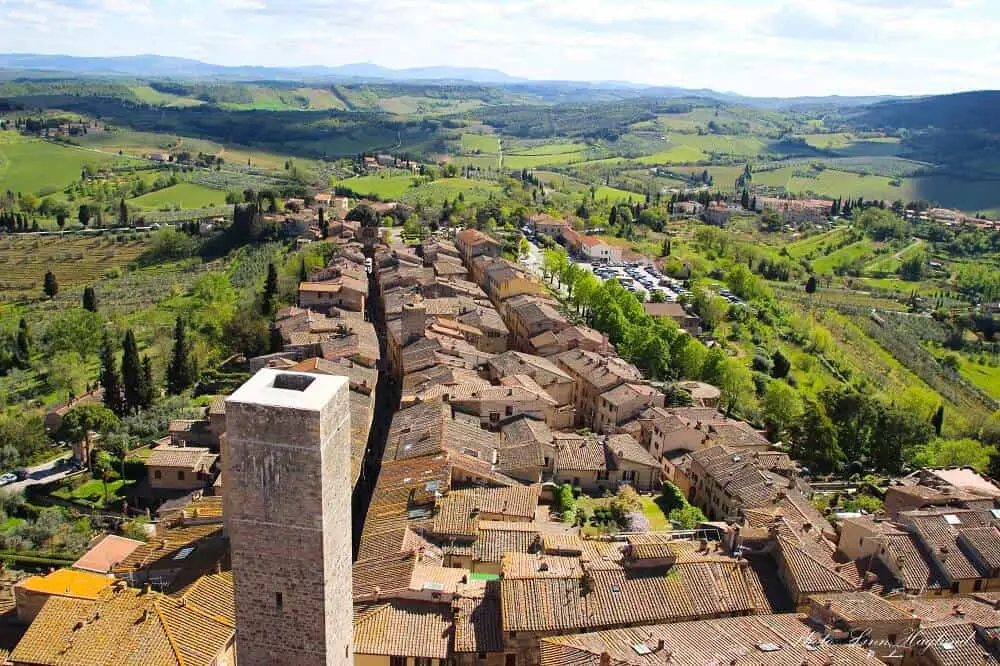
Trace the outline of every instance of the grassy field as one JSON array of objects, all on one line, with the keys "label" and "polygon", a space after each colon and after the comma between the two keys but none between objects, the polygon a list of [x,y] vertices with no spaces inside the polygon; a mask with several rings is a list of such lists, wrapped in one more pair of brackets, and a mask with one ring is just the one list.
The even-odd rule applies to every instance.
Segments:
[{"label": "grassy field", "polygon": [[333,184],[349,188],[361,195],[374,195],[387,200],[402,197],[411,187],[414,181],[414,176],[371,175],[352,178],[337,182]]},{"label": "grassy field", "polygon": [[129,201],[130,204],[143,208],[159,209],[168,206],[174,206],[182,209],[197,208],[225,204],[226,192],[191,183],[180,183],[173,186],[147,194]]},{"label": "grassy field", "polygon": [[1000,400],[1000,367],[991,367],[987,365],[981,365],[963,358],[959,373],[993,398]]},{"label": "grassy field", "polygon": [[754,157],[764,152],[767,144],[763,139],[753,136],[701,135],[688,135],[672,134],[667,137],[669,141],[679,147],[687,147],[698,151],[703,154],[714,153],[739,157]]},{"label": "grassy field", "polygon": [[823,246],[836,243],[846,233],[847,229],[837,229],[802,239],[785,246],[790,256],[796,258],[809,254],[814,251],[818,250]]},{"label": "grassy field", "polygon": [[205,103],[201,100],[158,91],[147,85],[141,85],[132,87],[132,91],[141,102],[148,104],[162,106],[185,107],[198,106]]},{"label": "grassy field", "polygon": [[500,186],[490,181],[461,178],[444,178],[409,189],[402,199],[409,202],[428,201],[438,205],[446,199],[453,202],[460,193],[467,203],[480,202],[489,198],[490,194],[500,193]]},{"label": "grassy field", "polygon": [[605,186],[600,186],[596,188],[594,196],[597,201],[602,201],[606,199],[610,202],[615,202],[625,200],[635,203],[640,203],[645,201],[645,195],[621,189]]},{"label": "grassy field", "polygon": [[871,254],[874,247],[872,241],[868,239],[865,239],[846,246],[828,255],[815,259],[812,263],[813,271],[820,274],[826,273],[830,273],[838,266],[852,264]]},{"label": "grassy field", "polygon": [[27,298],[41,297],[43,279],[46,271],[51,269],[56,276],[61,290],[82,286],[96,282],[110,269],[127,265],[141,255],[147,248],[146,235],[136,233],[136,239],[119,243],[111,236],[73,235],[36,237],[14,236],[0,240],[0,299],[9,301]]},{"label": "grassy field", "polygon": [[466,133],[461,135],[460,144],[460,148],[462,152],[469,153],[473,153],[477,152],[484,155],[498,154],[498,141],[499,137],[492,135],[474,134]]},{"label": "grassy field", "polygon": [[922,240],[918,239],[897,252],[891,252],[886,255],[883,255],[866,266],[864,271],[872,273],[893,273],[897,271],[902,264],[903,261],[918,253],[925,244]]},{"label": "grassy field", "polygon": [[642,164],[651,165],[664,165],[696,162],[707,160],[708,156],[702,151],[697,148],[686,145],[675,145],[667,150],[661,151],[653,154],[640,157],[634,160]]},{"label": "grassy field", "polygon": [[27,139],[11,132],[2,132],[0,136],[0,190],[10,190],[16,193],[51,193],[62,189],[80,177],[82,168],[86,165],[98,165],[111,161],[114,157],[35,139]]}]

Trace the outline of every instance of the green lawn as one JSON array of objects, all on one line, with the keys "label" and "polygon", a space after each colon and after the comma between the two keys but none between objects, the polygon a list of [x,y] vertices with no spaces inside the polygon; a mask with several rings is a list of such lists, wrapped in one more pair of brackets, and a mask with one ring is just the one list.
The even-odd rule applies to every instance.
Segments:
[{"label": "green lawn", "polygon": [[406,175],[395,176],[385,175],[369,175],[338,181],[333,184],[349,188],[360,195],[374,195],[386,200],[391,200],[400,198],[410,189],[414,181],[414,177]]},{"label": "green lawn", "polygon": [[847,230],[842,228],[801,239],[785,246],[790,256],[796,258],[806,255],[818,249],[822,246],[838,242],[839,240]]},{"label": "green lawn", "polygon": [[675,145],[667,150],[644,156],[637,158],[636,161],[642,164],[651,165],[664,165],[696,162],[707,160],[708,156],[700,149],[687,145]]},{"label": "green lawn", "polygon": [[961,375],[970,381],[982,390],[994,398],[1000,400],[1000,367],[991,367],[987,365],[981,365],[963,358],[960,370]]},{"label": "green lawn", "polygon": [[606,199],[610,202],[615,202],[625,200],[635,203],[640,203],[645,201],[645,196],[634,192],[606,186],[601,186],[596,189],[594,197],[598,201],[602,201]]},{"label": "green lawn", "polygon": [[179,184],[129,200],[132,205],[144,208],[158,209],[163,207],[175,205],[182,209],[198,208],[221,205],[225,203],[226,193],[221,190],[217,190],[193,183],[179,183]]},{"label": "green lawn", "polygon": [[642,495],[641,499],[643,506],[643,512],[650,524],[650,531],[668,531],[672,529],[672,525],[661,507],[653,497]]},{"label": "green lawn", "polygon": [[79,178],[83,167],[89,165],[97,166],[112,160],[112,156],[92,152],[77,148],[67,147],[36,139],[26,139],[12,132],[0,132],[0,190],[26,193],[53,192],[60,190]]},{"label": "green lawn", "polygon": [[5,534],[13,530],[20,525],[26,522],[26,519],[15,517],[7,517],[0,525],[0,534]]},{"label": "green lawn", "polygon": [[494,135],[470,134],[462,134],[461,139],[461,148],[462,152],[470,153],[477,152],[487,155],[498,154],[498,137]]},{"label": "green lawn", "polygon": [[431,201],[435,203],[440,203],[447,199],[451,202],[461,193],[467,203],[483,201],[489,198],[490,194],[497,194],[501,191],[499,185],[491,181],[461,178],[443,178],[409,189],[402,198],[406,200],[421,201]]},{"label": "green lawn", "polygon": [[[71,490],[66,487],[60,488],[51,494],[65,500],[79,503],[96,508],[105,508],[105,489],[103,481],[96,479],[92,479]],[[107,482],[107,496],[111,505],[124,498],[127,488],[136,482],[131,480],[115,479]]]},{"label": "green lawn", "polygon": [[848,245],[828,255],[815,259],[812,263],[813,270],[817,273],[831,273],[837,266],[852,264],[871,254],[874,245],[870,239],[865,239]]}]

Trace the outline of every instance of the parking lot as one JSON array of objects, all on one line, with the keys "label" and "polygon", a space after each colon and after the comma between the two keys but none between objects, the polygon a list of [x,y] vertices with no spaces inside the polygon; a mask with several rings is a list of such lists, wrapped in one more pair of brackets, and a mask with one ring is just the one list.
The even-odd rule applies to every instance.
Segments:
[{"label": "parking lot", "polygon": [[676,302],[679,296],[689,293],[683,287],[681,282],[664,275],[654,266],[637,262],[623,263],[620,262],[593,266],[593,272],[600,280],[617,279],[624,288],[634,293],[644,292],[651,296],[655,291],[663,294],[667,302]]}]

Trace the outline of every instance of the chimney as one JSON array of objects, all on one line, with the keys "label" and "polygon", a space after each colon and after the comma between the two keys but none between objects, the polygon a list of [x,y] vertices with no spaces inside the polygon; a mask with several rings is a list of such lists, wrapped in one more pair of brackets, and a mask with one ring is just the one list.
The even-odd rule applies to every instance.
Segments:
[{"label": "chimney", "polygon": [[402,311],[402,334],[403,344],[407,345],[424,337],[426,325],[426,307],[421,300],[420,302],[404,304]]},{"label": "chimney", "polygon": [[657,644],[656,651],[659,652],[664,650],[665,646],[665,640],[660,638],[657,642]]},{"label": "chimney", "polygon": [[600,654],[600,666],[610,666],[610,654],[605,651]]}]

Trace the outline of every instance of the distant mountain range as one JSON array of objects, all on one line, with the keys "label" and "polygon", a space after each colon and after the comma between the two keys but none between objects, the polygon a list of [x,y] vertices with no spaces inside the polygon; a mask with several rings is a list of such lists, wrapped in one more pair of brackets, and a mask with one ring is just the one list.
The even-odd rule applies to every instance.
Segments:
[{"label": "distant mountain range", "polygon": [[113,57],[84,57],[36,54],[0,54],[0,70],[7,70],[7,76],[59,76],[124,77],[184,79],[218,79],[234,81],[277,81],[343,83],[373,82],[396,83],[416,82],[461,83],[529,89],[554,89],[620,91],[623,97],[667,97],[688,96],[714,99],[726,102],[748,104],[763,108],[827,106],[860,106],[895,98],[889,96],[849,97],[838,96],[785,98],[757,98],[707,89],[692,89],[669,86],[652,86],[623,81],[542,81],[514,77],[496,69],[446,66],[393,69],[370,63],[359,63],[336,66],[269,67],[257,66],[226,66],[207,63],[191,59],[152,55]]},{"label": "distant mountain range", "polygon": [[61,72],[79,75],[123,76],[165,78],[219,78],[245,80],[309,80],[323,79],[408,81],[449,80],[488,84],[508,84],[523,81],[497,70],[481,68],[435,67],[392,69],[369,63],[350,64],[333,67],[318,66],[288,67],[230,66],[216,65],[190,59],[150,55],[115,57],[79,57],[60,55],[19,54],[0,54],[0,68],[29,71]]}]

